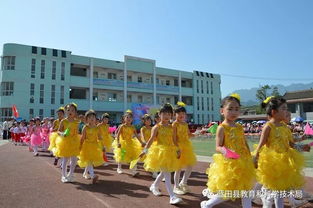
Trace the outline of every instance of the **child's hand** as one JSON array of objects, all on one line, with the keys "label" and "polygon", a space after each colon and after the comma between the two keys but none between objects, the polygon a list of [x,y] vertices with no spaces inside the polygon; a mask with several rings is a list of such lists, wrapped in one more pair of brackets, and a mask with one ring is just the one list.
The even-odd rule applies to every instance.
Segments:
[{"label": "child's hand", "polygon": [[181,155],[181,152],[179,148],[177,151],[177,159],[180,159]]},{"label": "child's hand", "polygon": [[121,144],[119,142],[117,146],[119,148],[121,148]]},{"label": "child's hand", "polygon": [[141,145],[143,147],[145,147],[146,143],[144,142],[142,142]]},{"label": "child's hand", "polygon": [[258,156],[253,156],[253,162],[256,169],[258,168]]},{"label": "child's hand", "polygon": [[143,152],[139,155],[139,158],[141,158],[147,153]]}]

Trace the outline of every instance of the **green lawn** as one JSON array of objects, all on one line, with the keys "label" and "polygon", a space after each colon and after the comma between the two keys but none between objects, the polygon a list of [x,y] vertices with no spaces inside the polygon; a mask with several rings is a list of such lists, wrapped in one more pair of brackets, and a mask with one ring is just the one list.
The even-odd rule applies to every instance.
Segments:
[{"label": "green lawn", "polygon": [[[195,151],[197,155],[208,156],[212,156],[215,152],[215,140],[214,138],[202,137],[196,137],[198,138],[193,138],[192,141],[194,148]],[[310,167],[313,168],[313,149],[311,149],[311,152],[307,153],[308,152],[303,153],[305,158],[306,163],[306,167]],[[253,145],[258,143],[259,138],[257,137],[250,137],[252,138],[248,138],[248,143],[250,147],[250,150],[254,149],[252,147]],[[306,143],[313,142],[311,141],[313,140],[309,140],[305,142],[303,143]]]}]

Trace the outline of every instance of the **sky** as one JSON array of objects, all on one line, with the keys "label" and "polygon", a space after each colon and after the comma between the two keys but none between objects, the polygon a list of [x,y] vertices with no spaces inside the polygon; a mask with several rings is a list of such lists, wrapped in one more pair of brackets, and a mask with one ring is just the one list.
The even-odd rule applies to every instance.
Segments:
[{"label": "sky", "polygon": [[137,56],[156,60],[156,66],[187,71],[197,70],[207,72],[221,74],[221,89],[223,97],[237,89],[247,89],[267,84],[277,84],[308,83],[313,81],[313,1],[309,0],[192,0],[101,0],[30,0],[26,1],[10,0],[0,0],[0,10],[1,26],[0,35],[1,55],[3,43],[16,43],[68,50],[73,54],[122,61],[125,55]]}]

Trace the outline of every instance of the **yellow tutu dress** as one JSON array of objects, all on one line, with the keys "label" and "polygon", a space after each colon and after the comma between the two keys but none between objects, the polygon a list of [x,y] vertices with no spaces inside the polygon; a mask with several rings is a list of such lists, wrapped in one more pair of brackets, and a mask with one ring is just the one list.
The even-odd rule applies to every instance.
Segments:
[{"label": "yellow tutu dress", "polygon": [[56,138],[56,145],[55,156],[60,157],[69,157],[78,156],[80,151],[79,149],[80,143],[80,136],[78,133],[78,127],[80,122],[77,120],[71,121],[73,122],[68,121],[68,119],[64,119],[62,120],[64,128],[64,132],[68,127],[69,131],[69,135],[64,137],[59,135]]},{"label": "yellow tutu dress", "polygon": [[144,167],[146,171],[154,172],[158,172],[162,171],[167,172],[172,172],[176,171],[180,169],[179,162],[177,158],[177,152],[178,148],[174,145],[173,140],[173,128],[170,124],[166,126],[161,124],[157,124],[158,128],[155,142],[151,145],[144,161]]},{"label": "yellow tutu dress", "polygon": [[295,189],[303,187],[304,182],[304,177],[302,171],[304,164],[304,159],[303,155],[296,150],[290,147],[289,141],[291,141],[292,137],[290,129],[284,124],[280,126],[275,126],[275,124],[267,122],[267,124],[271,128],[267,143],[261,148],[259,155],[257,174],[257,179],[259,183],[263,184],[265,188],[278,191],[285,190]]},{"label": "yellow tutu dress", "polygon": [[103,148],[104,146],[106,150],[108,152],[111,150],[112,146],[113,139],[110,133],[109,132],[109,125],[107,124],[101,124],[97,127],[101,130],[100,131],[102,137],[102,141],[101,139],[100,143]]},{"label": "yellow tutu dress", "polygon": [[102,154],[102,146],[99,145],[98,136],[101,130],[97,127],[93,127],[85,126],[86,134],[86,136],[80,152],[79,157],[78,165],[83,168],[89,165],[91,165],[95,167],[102,165],[104,162]]},{"label": "yellow tutu dress", "polygon": [[176,127],[177,131],[177,139],[179,147],[181,151],[181,156],[179,160],[181,169],[182,168],[185,168],[189,166],[193,166],[195,165],[197,161],[196,156],[194,153],[192,144],[190,141],[188,128],[188,124],[186,123],[173,122],[173,127]]},{"label": "yellow tutu dress", "polygon": [[55,154],[56,148],[56,139],[58,135],[57,131],[58,131],[60,123],[60,120],[58,119],[54,121],[53,126],[53,132],[50,134],[49,139],[50,143],[48,149],[50,151],[54,154]]},{"label": "yellow tutu dress", "polygon": [[114,150],[114,157],[116,162],[119,163],[129,163],[133,160],[137,159],[139,156],[142,150],[141,144],[136,137],[133,137],[135,131],[136,131],[134,126],[128,126],[123,124],[120,128],[119,132],[121,132],[119,140],[122,148],[118,148],[118,146],[117,139],[115,139],[112,146],[113,146]]},{"label": "yellow tutu dress", "polygon": [[149,141],[147,140],[149,140],[151,136],[151,132],[152,128],[148,128],[145,126],[144,125],[141,129],[141,130],[143,133],[144,138],[142,138],[142,141],[147,142]]},{"label": "yellow tutu dress", "polygon": [[[236,127],[232,127],[226,124],[220,124],[224,129],[224,147],[234,151],[240,155],[240,158],[236,159],[229,159],[225,157],[221,154],[214,154],[213,157],[214,162],[210,166],[207,170],[208,178],[207,186],[210,192],[217,193],[221,194],[223,198],[228,198],[232,199],[237,198],[241,198],[241,194],[237,195],[236,194],[237,191],[248,191],[252,189],[255,183],[255,170],[252,157],[250,152],[245,142],[244,132],[242,127],[240,124],[236,124]],[[227,194],[230,190],[231,194]]]}]

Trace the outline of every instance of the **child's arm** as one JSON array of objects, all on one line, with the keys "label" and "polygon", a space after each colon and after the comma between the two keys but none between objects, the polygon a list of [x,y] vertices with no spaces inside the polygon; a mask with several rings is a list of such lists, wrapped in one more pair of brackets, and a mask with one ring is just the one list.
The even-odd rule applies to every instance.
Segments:
[{"label": "child's arm", "polygon": [[263,145],[265,145],[267,143],[271,128],[267,125],[262,129],[262,131],[259,143],[255,151],[256,152],[254,158],[255,167],[257,168],[259,155],[259,152]]},{"label": "child's arm", "polygon": [[120,134],[122,133],[123,125],[121,125],[118,129],[117,135],[116,140],[117,138],[117,142],[118,148],[121,148],[120,139]]},{"label": "child's arm", "polygon": [[143,127],[142,129],[141,127],[140,132],[140,141],[143,146],[147,143],[143,142],[146,141],[144,137]]},{"label": "child's arm", "polygon": [[84,125],[82,132],[82,134],[80,142],[80,151],[81,149],[83,144],[86,138],[86,128]]},{"label": "child's arm", "polygon": [[141,143],[141,144],[143,148],[145,144],[141,139],[140,135],[138,136],[136,128],[134,128],[133,134],[140,143]]},{"label": "child's arm", "polygon": [[155,139],[157,135],[158,130],[158,126],[154,126],[152,129],[150,138],[146,144],[143,151],[139,156],[140,157],[141,157],[147,153],[148,151],[148,150]]},{"label": "child's arm", "polygon": [[173,135],[172,139],[173,137],[173,142],[174,144],[177,148],[177,158],[180,158],[181,154],[181,152],[179,148],[177,136],[177,123],[174,122],[173,125]]},{"label": "child's arm", "polygon": [[63,119],[60,123],[58,131],[58,134],[61,136],[65,136],[64,133],[64,128]]},{"label": "child's arm", "polygon": [[226,153],[224,149],[224,128],[221,126],[220,125],[217,129],[216,136],[216,151],[223,154],[224,156]]}]

